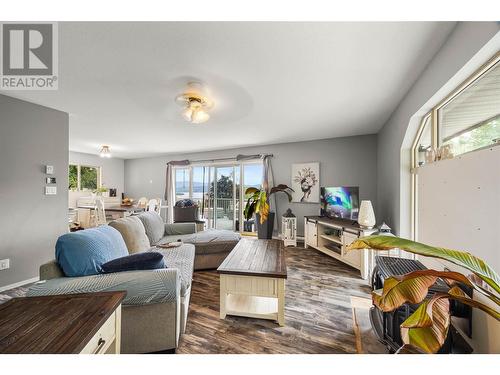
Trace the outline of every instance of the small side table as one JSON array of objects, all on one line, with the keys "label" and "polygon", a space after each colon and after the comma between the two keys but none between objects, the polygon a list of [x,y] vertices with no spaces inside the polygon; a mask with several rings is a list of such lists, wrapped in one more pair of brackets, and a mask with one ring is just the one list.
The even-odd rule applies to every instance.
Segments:
[{"label": "small side table", "polygon": [[34,297],[27,297],[15,298],[5,303],[0,305],[0,354],[120,354],[121,324],[121,304],[127,293],[122,291]]}]

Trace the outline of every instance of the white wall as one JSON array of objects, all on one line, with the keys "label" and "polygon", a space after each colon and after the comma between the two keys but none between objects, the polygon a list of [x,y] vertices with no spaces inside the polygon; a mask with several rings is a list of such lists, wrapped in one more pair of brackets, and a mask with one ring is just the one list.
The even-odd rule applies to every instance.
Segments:
[{"label": "white wall", "polygon": [[[75,152],[71,151],[69,154],[69,164],[77,164],[91,166],[101,167],[101,184],[109,188],[117,188],[117,197],[120,198],[123,191],[124,193],[124,160],[117,158],[102,158],[97,155]],[[87,192],[77,192],[69,191],[69,207],[76,207],[76,200],[81,197],[91,195]]]},{"label": "white wall", "polygon": [[[418,211],[419,241],[432,245],[469,252],[485,261],[496,271],[500,271],[500,145],[488,149],[472,152],[453,159],[424,165],[418,171],[418,184],[419,200]],[[500,324],[494,319],[478,310],[473,311],[473,338],[480,352],[500,353]],[[444,263],[423,257],[422,261],[426,266],[441,269]],[[447,262],[446,266],[451,269],[459,269]],[[472,272],[461,269],[467,275]]]},{"label": "white wall", "polygon": [[410,237],[410,146],[421,118],[434,105],[495,53],[500,47],[500,24],[496,22],[459,22],[442,47],[406,95],[378,134],[378,165],[377,169],[378,187],[378,202],[380,215],[395,231],[399,236]]},{"label": "white wall", "polygon": [[[379,212],[382,218],[388,222],[399,236],[410,237],[410,214],[411,202],[410,148],[421,119],[427,112],[497,52],[500,48],[500,24],[496,22],[459,22],[442,47],[403,99],[390,118],[378,134],[378,165],[377,169],[378,187],[377,191]],[[500,335],[498,323],[486,318],[484,313],[475,310],[473,316],[474,336],[479,352],[498,352]],[[418,239],[423,242],[428,241],[437,245],[461,248],[468,247],[469,243],[459,241],[459,232],[466,230],[457,225],[453,230],[453,235],[436,233],[436,237],[431,237],[428,232]],[[432,212],[428,210],[429,216],[427,220],[430,228],[438,229],[442,223],[441,219],[438,223]],[[499,246],[493,247],[498,254]],[[494,227],[493,222],[487,225]],[[454,189],[451,185],[450,192]]]},{"label": "white wall", "polygon": [[[142,196],[149,197],[164,197],[166,165],[169,160],[201,160],[228,157],[234,157],[238,154],[247,154],[270,153],[274,155],[272,162],[275,184],[283,183],[291,185],[291,165],[295,163],[320,161],[320,186],[360,186],[360,199],[372,200],[377,215],[376,188],[376,159],[377,141],[375,135],[350,137],[337,138],[314,141],[288,143],[188,154],[167,155],[160,157],[125,160],[125,180],[126,194],[137,199]],[[298,218],[298,234],[303,235],[303,215],[319,215],[319,204],[307,203],[289,203],[284,194],[277,194],[277,200],[278,206],[277,215],[280,216],[290,207]],[[282,220],[278,220],[279,226]]]}]

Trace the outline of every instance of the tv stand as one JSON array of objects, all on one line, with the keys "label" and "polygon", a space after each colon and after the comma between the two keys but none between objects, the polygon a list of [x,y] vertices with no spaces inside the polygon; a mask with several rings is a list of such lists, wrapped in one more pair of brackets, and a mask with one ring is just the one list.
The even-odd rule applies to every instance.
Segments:
[{"label": "tv stand", "polygon": [[339,219],[317,216],[305,216],[304,231],[305,229],[304,242],[304,248],[311,247],[348,265],[359,270],[363,279],[367,280],[369,276],[371,267],[371,257],[368,251],[355,250],[347,252],[347,246],[360,237],[368,236],[376,232],[378,229],[362,229],[356,221],[343,219]]}]

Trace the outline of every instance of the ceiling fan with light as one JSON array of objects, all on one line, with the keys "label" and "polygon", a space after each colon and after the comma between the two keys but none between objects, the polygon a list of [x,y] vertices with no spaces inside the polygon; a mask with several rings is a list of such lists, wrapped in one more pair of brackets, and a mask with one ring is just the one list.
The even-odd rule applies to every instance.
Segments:
[{"label": "ceiling fan with light", "polygon": [[186,91],[176,97],[176,102],[184,107],[182,114],[186,121],[197,124],[205,122],[210,118],[208,111],[214,107],[214,102],[207,96],[203,92],[203,86],[197,82],[190,82]]}]

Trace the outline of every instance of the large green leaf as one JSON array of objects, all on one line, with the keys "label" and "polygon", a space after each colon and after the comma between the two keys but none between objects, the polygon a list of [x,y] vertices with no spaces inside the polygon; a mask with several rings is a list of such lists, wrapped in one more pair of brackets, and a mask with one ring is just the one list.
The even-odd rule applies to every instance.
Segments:
[{"label": "large green leaf", "polygon": [[375,250],[388,250],[398,248],[415,254],[442,259],[463,267],[473,272],[488,284],[496,293],[500,293],[500,276],[482,260],[469,253],[461,251],[431,246],[398,237],[381,235],[379,236],[370,236],[359,239],[353,242],[348,248],[348,250],[369,248]]},{"label": "large green leaf", "polygon": [[407,302],[414,304],[422,302],[428,294],[428,290],[436,281],[439,278],[456,281],[472,286],[472,283],[463,275],[457,272],[429,270],[418,270],[402,276],[394,276],[387,278],[384,282],[383,289],[372,292],[372,297],[374,304],[384,312],[392,311]]},{"label": "large green leaf", "polygon": [[435,353],[440,349],[447,337],[450,321],[449,306],[449,302],[446,294],[436,294],[431,298],[423,302],[412,315],[409,316],[401,325],[401,336],[404,344],[418,347],[427,353]]},{"label": "large green leaf", "polygon": [[449,299],[454,299],[470,306],[478,308],[482,310],[500,321],[500,313],[492,308],[478,301],[472,299],[461,289],[457,286],[453,286],[447,293],[437,293],[431,298],[423,302],[412,315],[401,324],[401,336],[404,343],[415,346],[429,353],[436,353],[445,341],[448,331],[450,321],[449,312]]},{"label": "large green leaf", "polygon": [[256,210],[256,212],[258,212],[260,216],[260,223],[262,224],[267,220],[270,208],[268,203],[267,201],[267,197],[265,191],[262,191],[260,197],[260,198],[257,204],[258,206]]}]

